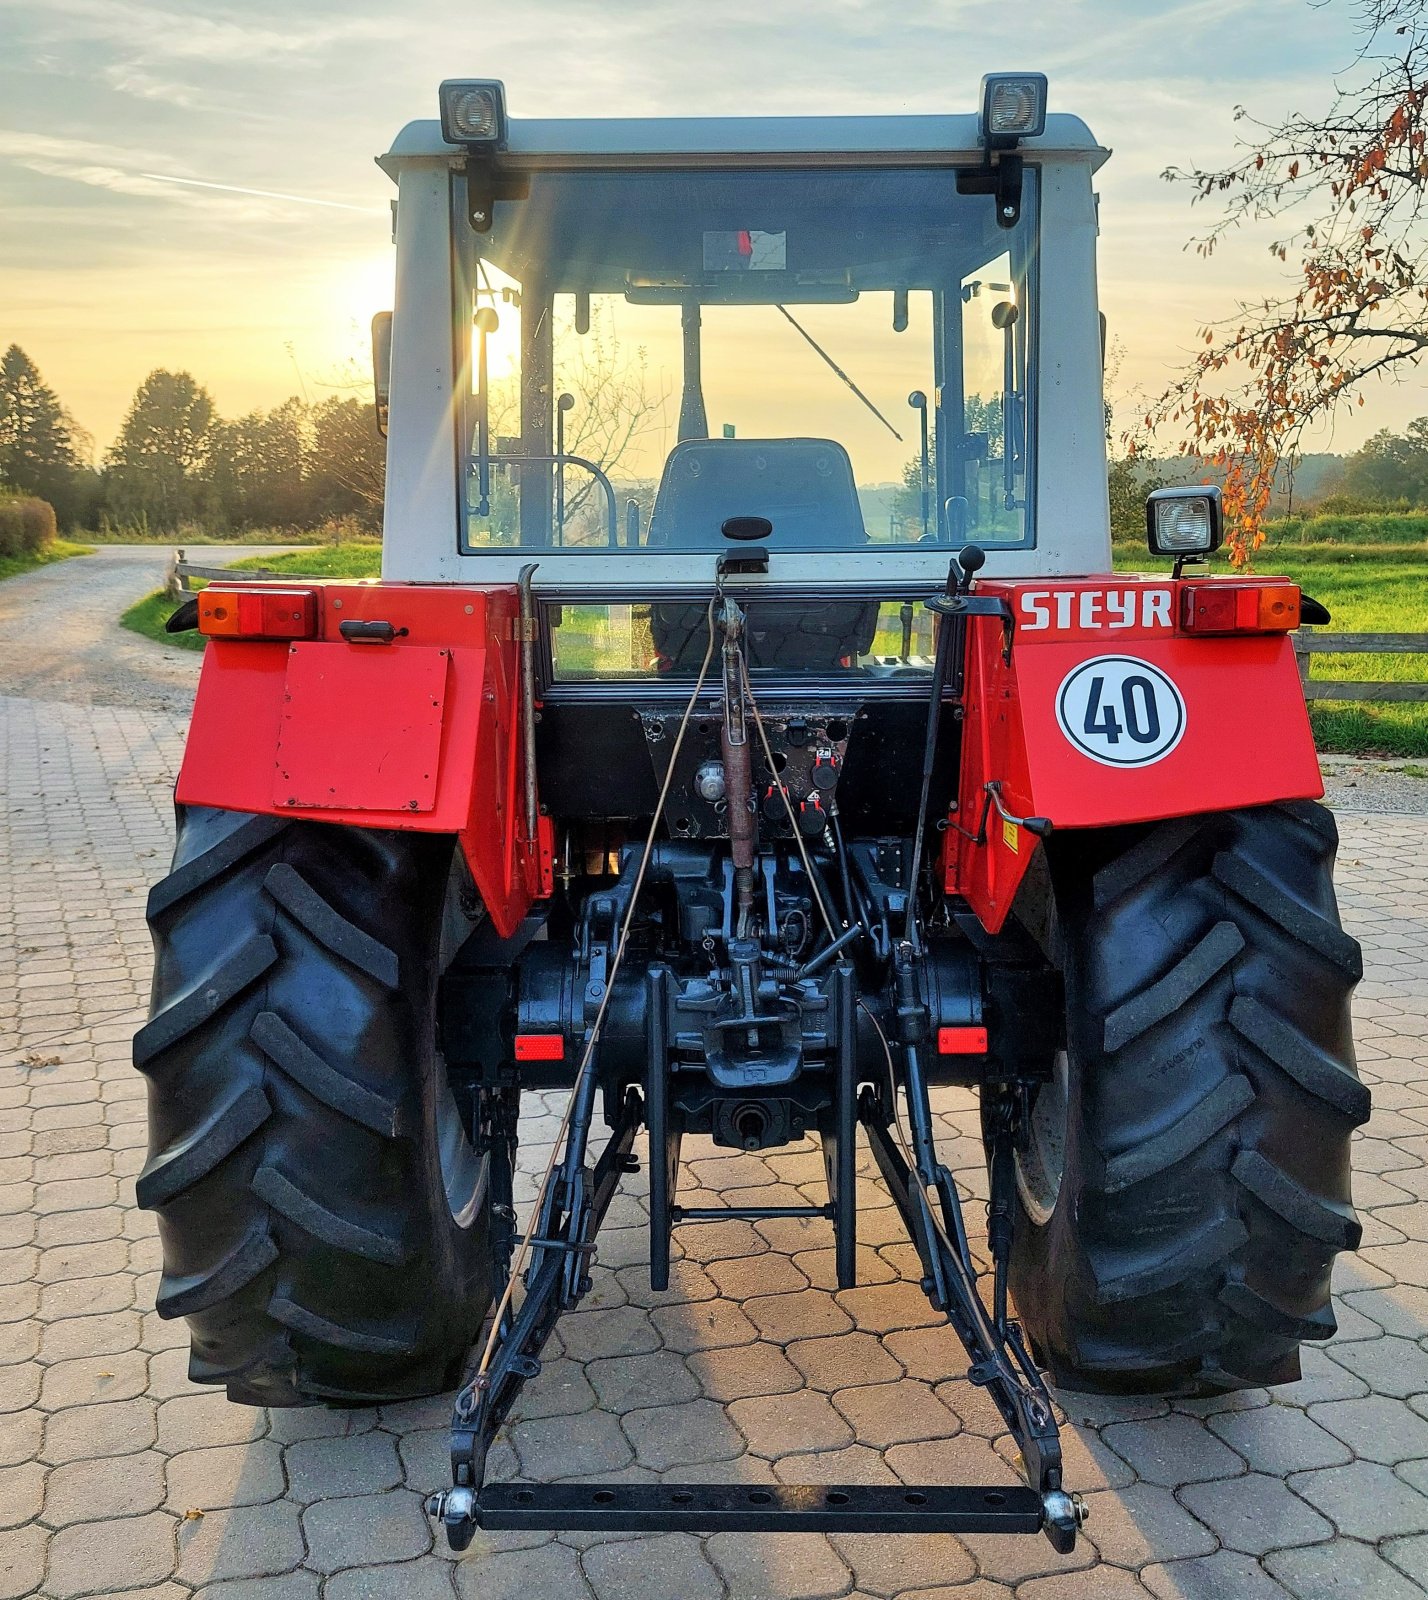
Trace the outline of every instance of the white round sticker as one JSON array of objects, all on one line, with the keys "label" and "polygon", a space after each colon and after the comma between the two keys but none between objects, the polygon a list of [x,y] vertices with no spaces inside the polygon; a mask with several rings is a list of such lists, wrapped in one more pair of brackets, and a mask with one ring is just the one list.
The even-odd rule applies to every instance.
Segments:
[{"label": "white round sticker", "polygon": [[1066,676],[1057,695],[1056,716],[1063,734],[1079,751],[1099,763],[1123,768],[1147,766],[1164,758],[1178,745],[1186,726],[1186,705],[1176,685],[1160,669],[1138,658],[1114,655],[1097,657],[1079,664]]}]

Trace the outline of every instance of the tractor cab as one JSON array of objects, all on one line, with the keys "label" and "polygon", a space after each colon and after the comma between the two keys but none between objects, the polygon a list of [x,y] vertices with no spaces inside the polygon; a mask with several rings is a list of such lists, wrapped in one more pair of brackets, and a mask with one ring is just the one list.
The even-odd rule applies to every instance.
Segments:
[{"label": "tractor cab", "polygon": [[[661,592],[708,584],[730,553],[750,590],[881,588],[892,608],[839,637],[842,670],[866,672],[899,653],[898,594],[945,578],[950,554],[970,541],[989,551],[992,572],[1095,571],[1109,564],[1092,176],[1105,155],[1078,118],[1045,115],[1045,79],[1025,73],[988,79],[981,115],[875,118],[512,120],[499,82],[444,84],[441,121],[408,125],[381,163],[396,180],[397,293],[391,332],[385,577],[508,582],[536,561],[536,592]],[[553,674],[680,672],[688,663],[637,634],[628,660],[616,635],[583,620],[556,645]],[[772,526],[741,549],[726,525],[751,516]]]}]

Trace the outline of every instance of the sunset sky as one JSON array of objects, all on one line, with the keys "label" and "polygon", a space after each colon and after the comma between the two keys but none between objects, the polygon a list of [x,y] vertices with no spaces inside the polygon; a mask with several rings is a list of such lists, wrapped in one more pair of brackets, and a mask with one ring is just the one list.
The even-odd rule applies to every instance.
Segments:
[{"label": "sunset sky", "polygon": [[[445,76],[502,76],[514,115],[924,112],[974,109],[980,73],[1001,67],[1048,72],[1053,109],[1080,113],[1115,154],[1100,176],[1102,302],[1122,355],[1119,390],[1156,390],[1194,341],[1196,326],[1277,285],[1265,232],[1238,239],[1208,263],[1182,247],[1197,225],[1186,193],[1158,177],[1170,162],[1220,162],[1232,152],[1236,103],[1266,116],[1327,104],[1332,74],[1351,60],[1358,40],[1347,0],[1316,8],[1304,0],[1026,0],[1002,6],[979,0],[635,0],[519,0],[440,6],[429,0],[160,5],[134,0],[0,0],[0,344],[21,343],[102,452],[139,381],[156,365],[191,370],[228,416],[278,402],[304,385],[311,399],[365,381],[368,319],[390,300],[389,183],[371,161],[407,119],[435,115],[436,85]],[[1381,391],[1338,427],[1334,448],[1353,448],[1376,426],[1398,426],[1428,409],[1422,381]]]}]

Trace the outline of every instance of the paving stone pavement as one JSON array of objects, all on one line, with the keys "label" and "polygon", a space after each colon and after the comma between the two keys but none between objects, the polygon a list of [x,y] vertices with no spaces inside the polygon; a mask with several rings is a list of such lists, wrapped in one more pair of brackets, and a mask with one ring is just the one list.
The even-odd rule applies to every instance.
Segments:
[{"label": "paving stone pavement", "polygon": [[[187,1383],[184,1328],[152,1313],[160,1257],[152,1218],[133,1204],[144,1139],[142,1085],[128,1058],[150,975],[143,901],[171,846],[169,791],[183,735],[181,717],[153,708],[0,697],[5,785],[0,912],[0,1597],[107,1595],[224,1600],[814,1600],[827,1596],[918,1596],[922,1600],[1284,1600],[1396,1600],[1428,1591],[1428,817],[1343,812],[1339,886],[1346,924],[1364,942],[1367,972],[1355,1005],[1361,1069],[1375,1090],[1375,1115],[1354,1144],[1364,1248],[1338,1268],[1339,1337],[1308,1352],[1301,1384],[1200,1402],[1122,1402],[1063,1393],[1068,1483],[1090,1497],[1093,1518],[1075,1557],[1064,1561],[1041,1538],[483,1536],[457,1561],[432,1536],[420,1496],[444,1483],[448,1398],[367,1410],[252,1411]],[[1010,1441],[983,1394],[959,1380],[960,1352],[915,1288],[913,1256],[865,1160],[860,1288],[835,1294],[827,1226],[785,1221],[686,1229],[668,1294],[649,1292],[639,1181],[616,1202],[586,1307],[571,1315],[498,1450],[498,1471],[569,1478],[902,1481],[1012,1478]],[[810,1145],[754,1158],[694,1148],[688,1178],[697,1204],[734,1192],[775,1205],[822,1197],[819,1159]],[[936,1107],[945,1154],[970,1192],[985,1193],[972,1100],[948,1090]],[[542,1162],[557,1125],[558,1096],[532,1102],[522,1127],[526,1167]]]}]

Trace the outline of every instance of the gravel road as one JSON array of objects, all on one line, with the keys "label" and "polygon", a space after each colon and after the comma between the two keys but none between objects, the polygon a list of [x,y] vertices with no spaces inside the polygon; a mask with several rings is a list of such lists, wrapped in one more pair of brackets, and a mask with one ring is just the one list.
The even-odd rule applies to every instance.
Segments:
[{"label": "gravel road", "polygon": [[[159,545],[110,545],[97,547],[94,554],[57,563],[0,583],[0,692],[28,698],[168,711],[185,717],[191,707],[199,660],[197,653],[159,645],[118,626],[118,618],[131,604],[162,586],[172,548]],[[250,556],[273,554],[285,547],[225,545],[214,547],[186,547],[188,557],[197,564],[222,565]]]}]

